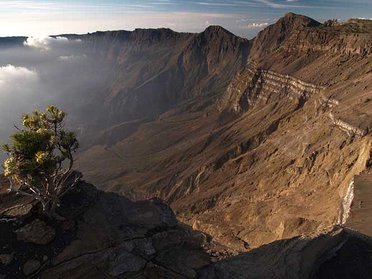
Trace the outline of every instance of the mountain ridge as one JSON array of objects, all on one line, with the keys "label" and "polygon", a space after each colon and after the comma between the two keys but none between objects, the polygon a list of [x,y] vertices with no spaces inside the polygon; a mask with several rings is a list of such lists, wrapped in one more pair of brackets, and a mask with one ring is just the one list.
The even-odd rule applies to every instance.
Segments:
[{"label": "mountain ridge", "polygon": [[[224,31],[209,37],[209,31],[191,36],[184,44],[187,56],[183,53],[174,65],[182,65],[182,73],[192,85],[199,84],[193,89],[187,89],[185,97],[153,115],[150,119],[120,140],[120,131],[109,147],[97,143],[79,158],[81,167],[90,179],[105,189],[117,191],[136,199],[148,196],[158,196],[170,203],[180,219],[194,227],[210,234],[226,245],[245,252],[245,242],[252,248],[279,239],[328,228],[338,222],[343,198],[352,177],[365,169],[364,165],[368,160],[367,153],[360,156],[362,147],[368,149],[369,103],[364,103],[360,112],[349,109],[360,103],[358,96],[367,96],[370,83],[364,70],[372,63],[369,54],[363,55],[361,59],[356,59],[357,52],[349,53],[328,51],[328,43],[332,44],[338,35],[330,32],[323,42],[327,47],[320,51],[312,46],[296,48],[295,42],[305,34],[319,34],[327,31],[318,23],[306,17],[289,14],[275,24],[268,27],[253,41],[244,40]],[[282,24],[296,25],[273,47],[260,48],[256,45],[269,45],[278,38],[271,34],[271,30],[278,30],[280,38]],[[188,84],[183,82],[168,94],[180,94],[179,89]],[[228,37],[228,54],[223,54],[223,45]],[[368,132],[360,136],[351,132],[358,129]],[[149,83],[148,92],[156,93],[153,83]],[[196,83],[195,78],[205,74],[205,78]],[[340,85],[351,91],[344,95],[345,90],[339,90]],[[323,202],[320,206],[314,202],[314,197]],[[346,134],[341,127],[351,127]],[[100,161],[96,167],[88,163]],[[169,79],[165,84],[176,84]],[[323,185],[328,185],[326,190],[321,190]],[[313,92],[313,87],[322,89]],[[296,26],[303,26],[302,32]],[[295,50],[286,48],[293,45]],[[230,55],[233,59],[224,59]],[[341,153],[342,160],[337,161]]]},{"label": "mountain ridge", "polygon": [[[176,33],[167,29],[143,31],[88,34],[82,42],[85,48],[94,50],[89,54],[111,66],[113,72],[104,89],[97,91],[97,120],[84,119],[91,129],[81,136],[87,139],[76,163],[86,178],[102,190],[116,192],[139,202],[145,199],[164,200],[172,209],[180,221],[201,232],[227,249],[242,255],[195,270],[203,278],[223,277],[248,278],[246,267],[252,265],[265,275],[267,271],[260,268],[267,259],[265,250],[279,258],[288,256],[298,272],[306,271],[309,278],[327,278],[330,267],[343,269],[337,265],[338,261],[359,254],[370,255],[368,241],[344,227],[357,228],[367,232],[362,216],[368,212],[369,196],[358,195],[358,205],[351,203],[353,195],[371,182],[366,174],[371,171],[372,151],[372,73],[371,36],[368,22],[351,21],[344,23],[321,24],[307,17],[289,13],[274,24],[267,27],[253,40],[240,38],[220,27],[209,27],[202,33]],[[297,261],[299,255],[310,253],[306,247],[313,247],[322,256],[310,258],[314,265],[306,266],[311,260]],[[300,277],[279,261],[270,266],[271,270]],[[290,247],[296,247],[295,255],[289,253]],[[223,272],[227,268],[229,275]]]}]

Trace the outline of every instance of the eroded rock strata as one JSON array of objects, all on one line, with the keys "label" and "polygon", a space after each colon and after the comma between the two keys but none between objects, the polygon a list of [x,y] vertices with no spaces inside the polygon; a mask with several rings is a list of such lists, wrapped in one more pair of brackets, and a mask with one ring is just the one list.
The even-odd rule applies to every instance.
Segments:
[{"label": "eroded rock strata", "polygon": [[[196,36],[184,37],[187,46],[182,55],[173,53],[179,62],[172,72],[183,66],[184,81],[191,82],[195,73],[190,66],[197,57],[203,66],[203,78],[182,101],[153,119],[141,124],[121,140],[119,132],[109,145],[96,143],[80,155],[79,166],[88,178],[104,189],[118,192],[136,200],[155,196],[165,200],[181,220],[197,229],[205,232],[232,249],[244,251],[278,240],[328,230],[336,224],[344,223],[349,210],[350,185],[355,176],[369,168],[371,143],[370,130],[372,126],[371,77],[372,62],[369,50],[370,22],[357,20],[331,27],[323,25],[309,18],[293,14],[288,14],[275,24],[265,29],[252,41],[236,40],[233,35],[215,26]],[[218,44],[226,40],[230,41],[224,49]],[[223,58],[235,56],[231,63]],[[123,92],[116,98],[127,98]],[[214,59],[214,55],[226,52]],[[360,30],[353,34],[354,27]],[[335,49],[336,42],[342,45]]]}]

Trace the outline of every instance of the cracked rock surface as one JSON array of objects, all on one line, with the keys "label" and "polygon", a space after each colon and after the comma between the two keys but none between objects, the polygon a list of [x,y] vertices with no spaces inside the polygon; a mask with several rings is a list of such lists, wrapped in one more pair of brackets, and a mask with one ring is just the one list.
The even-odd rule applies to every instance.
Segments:
[{"label": "cracked rock surface", "polygon": [[[38,206],[34,205],[27,217],[17,219],[6,217],[5,213],[0,216],[0,279],[35,278],[47,279],[70,278],[129,278],[152,279],[186,279],[190,278],[209,279],[236,279],[271,278],[286,279],[361,278],[369,279],[372,272],[372,239],[355,231],[337,226],[331,231],[309,237],[297,237],[276,241],[244,253],[229,249],[217,243],[209,236],[194,230],[178,222],[170,208],[159,200],[155,199],[134,202],[117,194],[100,191],[86,182],[81,182],[79,186],[65,196],[57,213],[65,219],[60,221],[51,221],[39,214]],[[0,203],[0,210],[16,206],[20,201],[27,202],[9,194],[0,194],[0,201],[9,201]]]},{"label": "cracked rock surface", "polygon": [[37,205],[27,219],[12,219],[2,218],[0,224],[2,235],[0,254],[4,255],[0,267],[0,278],[28,278],[28,276],[37,276],[41,278],[189,278],[196,278],[199,270],[210,263],[210,257],[202,248],[205,238],[200,234],[178,223],[171,209],[160,201],[155,199],[137,202],[133,202],[128,199],[113,193],[107,193],[99,191],[89,184],[82,182],[79,186],[64,197],[61,208],[57,211],[65,220],[56,222],[44,218],[37,213]]}]

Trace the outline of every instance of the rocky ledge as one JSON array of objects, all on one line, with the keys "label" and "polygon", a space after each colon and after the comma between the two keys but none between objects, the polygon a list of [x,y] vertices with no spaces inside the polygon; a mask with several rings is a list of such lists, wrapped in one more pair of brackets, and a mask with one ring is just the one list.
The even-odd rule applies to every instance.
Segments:
[{"label": "rocky ledge", "polygon": [[189,229],[178,223],[171,209],[160,201],[156,199],[138,202],[133,202],[117,194],[101,192],[83,181],[77,188],[65,196],[58,213],[65,220],[59,221],[51,221],[38,214],[38,206],[29,201],[13,195],[4,193],[0,195],[0,235],[0,278],[136,278],[196,278],[198,270],[210,263],[210,257],[202,248],[207,239],[205,235]]},{"label": "rocky ledge", "polygon": [[116,194],[103,192],[82,181],[78,186],[65,196],[57,213],[62,217],[60,221],[52,221],[40,215],[38,205],[29,200],[4,192],[0,192],[0,279],[12,278],[90,278],[186,279],[191,278],[209,279],[288,278],[332,278],[367,278],[372,272],[372,239],[356,232],[339,227],[330,232],[312,237],[296,237],[291,239],[278,241],[241,254],[235,253],[213,242],[210,237],[179,223],[169,207],[157,199],[135,202]]}]

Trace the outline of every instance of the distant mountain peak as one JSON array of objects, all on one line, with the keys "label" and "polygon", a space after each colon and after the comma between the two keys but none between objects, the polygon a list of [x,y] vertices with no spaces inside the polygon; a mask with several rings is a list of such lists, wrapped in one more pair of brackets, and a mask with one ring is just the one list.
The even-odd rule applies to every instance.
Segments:
[{"label": "distant mountain peak", "polygon": [[292,12],[288,12],[290,13],[287,13],[279,20],[277,24],[284,24],[289,27],[297,28],[304,27],[315,27],[321,25],[319,22],[309,17],[302,15],[296,14]]},{"label": "distant mountain peak", "polygon": [[203,33],[208,34],[212,33],[215,34],[215,33],[218,34],[218,33],[220,34],[224,33],[230,35],[234,35],[235,37],[235,35],[221,26],[217,25],[211,25],[209,26],[205,29]]},{"label": "distant mountain peak", "polygon": [[135,33],[174,33],[176,32],[169,28],[137,28],[132,32]]}]

